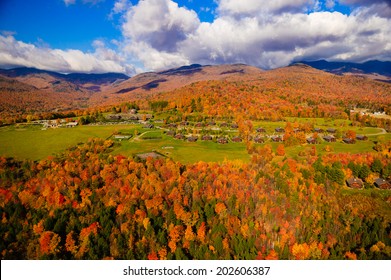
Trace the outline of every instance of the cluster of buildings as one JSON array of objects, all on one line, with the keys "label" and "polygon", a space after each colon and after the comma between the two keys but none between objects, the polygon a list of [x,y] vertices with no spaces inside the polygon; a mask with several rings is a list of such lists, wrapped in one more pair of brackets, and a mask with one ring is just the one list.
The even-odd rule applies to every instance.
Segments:
[{"label": "cluster of buildings", "polygon": [[[346,183],[349,188],[356,189],[360,189],[364,188],[364,183],[361,179],[352,177],[347,180]],[[386,180],[382,178],[376,178],[374,182],[374,186],[380,189],[391,189],[391,182]]]},{"label": "cluster of buildings", "polygon": [[[255,130],[259,134],[255,136],[251,136],[248,138],[256,143],[264,143],[268,139],[273,142],[284,142],[284,137],[285,129],[281,127],[275,128],[273,135],[266,135],[267,132],[265,128],[260,127]],[[178,124],[176,123],[171,123],[164,126],[170,131],[167,131],[167,135],[175,137],[177,139],[186,139],[186,137],[180,133],[176,134],[174,130],[181,129],[186,129],[186,127],[190,125],[188,121],[183,121]],[[322,139],[326,142],[332,143],[337,141],[335,134],[338,132],[335,128],[329,128],[325,130],[320,128],[316,128],[312,131],[323,135]],[[368,139],[366,135],[357,135],[355,139],[345,137],[342,141],[348,144],[354,144],[357,140],[364,141]],[[207,123],[198,122],[194,124],[194,129],[200,129],[205,127],[212,126],[216,126],[216,122],[212,121]],[[230,124],[224,122],[219,124],[217,129],[223,128],[224,127],[228,128],[237,129],[238,125],[234,123]],[[318,139],[311,136],[306,138],[306,142],[309,144],[314,144],[318,143]],[[242,142],[243,140],[240,136],[236,136],[231,138],[231,142]],[[294,128],[293,133],[305,132],[304,130],[299,128]],[[194,137],[192,136],[187,140],[194,142]],[[204,133],[204,131],[199,130],[195,133],[200,134]],[[220,142],[225,142],[222,138]],[[216,130],[212,127],[211,130]],[[205,140],[210,140],[208,139],[202,139]]]},{"label": "cluster of buildings", "polygon": [[78,123],[77,121],[67,121],[63,119],[64,120],[37,120],[32,122],[32,124],[41,125],[43,126],[42,129],[45,130],[49,128],[53,128],[53,129],[62,127],[69,128],[77,127]]}]

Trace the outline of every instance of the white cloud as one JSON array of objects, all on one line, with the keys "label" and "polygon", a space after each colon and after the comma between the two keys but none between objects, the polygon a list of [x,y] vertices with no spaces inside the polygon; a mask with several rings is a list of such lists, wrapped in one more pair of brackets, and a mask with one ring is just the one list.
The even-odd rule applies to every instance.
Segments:
[{"label": "white cloud", "polygon": [[114,5],[113,10],[112,8],[112,13],[115,14],[122,13],[128,10],[132,5],[132,3],[128,0],[117,0]]},{"label": "white cloud", "polygon": [[[82,0],[82,3],[85,4],[95,5],[99,3],[100,2],[106,1],[104,0]],[[66,6],[67,6],[71,5],[76,4],[76,0],[63,0]]]},{"label": "white cloud", "polygon": [[349,5],[353,4],[364,5],[371,5],[381,3],[385,3],[389,5],[391,5],[391,0],[338,0],[340,3]]},{"label": "white cloud", "polygon": [[68,6],[74,4],[75,4],[76,0],[64,0],[65,5]]},{"label": "white cloud", "polygon": [[95,5],[101,2],[103,2],[106,0],[84,0],[82,1],[84,4],[88,4]]},{"label": "white cloud", "polygon": [[143,0],[134,5],[127,0],[116,0],[111,13],[121,14],[121,24],[122,38],[111,42],[115,49],[109,48],[101,39],[93,42],[94,52],[86,53],[75,50],[54,50],[47,47],[28,44],[15,40],[13,36],[0,36],[0,65],[23,65],[65,72],[101,72],[110,71],[131,73],[140,69],[149,70],[159,70],[194,63],[208,64],[215,63],[245,63],[263,68],[272,68],[284,66],[296,60],[314,60],[318,59],[347,60],[359,62],[372,59],[391,60],[391,18],[387,16],[390,1],[375,0],[372,5],[370,0],[327,0],[324,4],[331,8],[338,2],[361,4],[350,15],[319,10],[320,4],[319,0],[278,0],[272,1],[240,0],[218,0],[217,14],[213,22],[201,22],[196,13],[184,7],[180,7],[173,0]]},{"label": "white cloud", "polygon": [[12,36],[0,36],[0,64],[4,67],[13,67],[24,66],[67,73],[72,72],[92,73],[117,72],[132,74],[134,71],[131,66],[127,65],[122,57],[110,49],[106,48],[105,44],[101,41],[94,41],[95,52],[91,53],[86,53],[79,50],[64,50],[47,48],[25,43],[17,40]]},{"label": "white cloud", "polygon": [[333,9],[334,8],[336,4],[334,0],[326,0],[325,6],[329,9]]},{"label": "white cloud", "polygon": [[129,8],[125,14],[123,20],[122,31],[125,38],[126,46],[124,49],[128,54],[136,56],[144,65],[148,69],[162,69],[171,66],[175,66],[187,63],[189,60],[179,53],[178,47],[180,43],[186,40],[188,36],[196,31],[200,23],[196,13],[183,7],[179,7],[176,3],[170,0],[146,0],[140,2],[136,5]]},{"label": "white cloud", "polygon": [[272,14],[286,12],[301,12],[316,7],[317,1],[313,0],[278,0],[270,1],[248,0],[243,0],[239,1],[235,0],[218,0],[219,5],[218,10],[221,15],[238,16],[254,16],[262,14]]},{"label": "white cloud", "polygon": [[125,51],[137,57],[139,61],[141,61],[145,69],[150,70],[161,70],[189,64],[190,60],[178,52],[172,52],[160,51],[156,49],[151,47],[148,43],[144,42],[134,42],[129,44],[124,47],[124,51]]},{"label": "white cloud", "polygon": [[376,15],[387,18],[391,18],[391,0],[339,0],[339,3],[346,5],[352,5],[356,7],[356,10],[360,11],[364,11],[368,14],[372,15]]},{"label": "white cloud", "polygon": [[[156,70],[191,63],[209,64],[214,63],[245,63],[266,68],[272,68],[286,65],[295,60],[304,59],[342,59],[358,61],[369,59],[391,59],[391,50],[389,40],[391,36],[391,21],[370,12],[369,7],[358,9],[350,15],[344,15],[338,12],[315,11],[319,5],[319,1],[305,0],[282,0],[270,1],[242,0],[219,0],[218,15],[212,23],[200,22],[194,12],[178,6],[170,0],[144,0],[129,9],[124,20],[123,33],[126,38],[125,51],[136,57],[149,69]],[[327,3],[331,8],[333,0]]]},{"label": "white cloud", "polygon": [[177,43],[186,39],[187,35],[195,31],[199,24],[199,20],[196,13],[185,8],[179,7],[175,2],[168,0],[147,0],[141,1],[137,5],[130,8],[125,17],[126,22],[122,26],[124,36],[135,42],[139,42],[142,41],[147,43],[152,47],[161,51],[175,51]]}]

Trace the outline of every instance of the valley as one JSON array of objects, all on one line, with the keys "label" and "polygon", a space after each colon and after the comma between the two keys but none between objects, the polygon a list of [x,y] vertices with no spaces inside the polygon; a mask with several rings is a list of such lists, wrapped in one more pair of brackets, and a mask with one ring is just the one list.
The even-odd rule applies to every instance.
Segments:
[{"label": "valley", "polygon": [[76,83],[62,77],[58,85],[52,73],[28,74],[34,76],[0,77],[0,206],[2,243],[0,249],[2,259],[148,259],[152,260],[221,259],[263,260],[352,259],[371,260],[391,258],[391,90],[391,84],[351,74],[337,75],[301,64],[265,71],[246,64],[209,66],[193,65],[151,73],[145,73],[123,80],[98,81],[96,76],[85,76]]}]

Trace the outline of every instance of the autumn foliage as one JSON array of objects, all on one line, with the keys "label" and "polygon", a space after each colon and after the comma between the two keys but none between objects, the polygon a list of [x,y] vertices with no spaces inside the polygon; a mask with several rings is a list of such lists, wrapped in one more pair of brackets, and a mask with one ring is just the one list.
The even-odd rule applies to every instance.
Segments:
[{"label": "autumn foliage", "polygon": [[391,259],[391,235],[390,206],[382,196],[366,196],[359,193],[346,195],[344,179],[353,172],[364,175],[366,167],[379,172],[387,172],[391,159],[368,154],[358,155],[327,155],[320,158],[314,154],[298,159],[285,159],[274,163],[270,147],[266,146],[253,151],[253,160],[247,164],[240,162],[206,163],[202,162],[186,165],[166,159],[140,161],[136,159],[110,155],[111,141],[95,140],[73,148],[62,155],[37,162],[21,162],[0,157],[0,175],[1,257],[7,259],[256,259]]}]

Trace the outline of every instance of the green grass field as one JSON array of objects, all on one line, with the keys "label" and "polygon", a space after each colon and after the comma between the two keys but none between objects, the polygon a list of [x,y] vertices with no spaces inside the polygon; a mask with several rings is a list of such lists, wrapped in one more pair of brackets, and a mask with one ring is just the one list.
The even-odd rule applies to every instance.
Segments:
[{"label": "green grass field", "polygon": [[68,148],[81,142],[85,142],[92,138],[101,138],[105,139],[109,137],[114,133],[122,130],[126,130],[129,126],[123,125],[117,126],[80,126],[73,128],[62,128],[41,130],[41,126],[22,126],[18,127],[14,126],[4,127],[0,128],[0,155],[12,157],[19,159],[25,159],[38,160],[61,152]]},{"label": "green grass field", "polygon": [[[239,160],[248,161],[249,159],[244,143],[231,143],[222,145],[211,141],[205,141],[199,140],[193,144],[187,141],[174,139],[164,134],[162,129],[145,129],[140,125],[122,125],[80,126],[73,128],[63,128],[42,130],[41,126],[23,125],[0,127],[0,155],[24,159],[38,160],[61,152],[70,147],[87,141],[91,138],[101,138],[106,139],[117,133],[130,134],[134,136],[129,140],[118,141],[119,145],[114,149],[113,154],[121,154],[127,156],[155,150],[175,160],[185,163],[189,163],[201,161],[210,162],[221,162],[225,160]],[[291,122],[312,122],[317,126],[334,127],[344,131],[350,129],[354,130],[359,134],[369,135],[369,141],[359,141],[351,145],[339,142],[333,143],[323,143],[315,145],[318,153],[322,154],[326,145],[331,146],[334,153],[350,152],[355,153],[373,151],[374,141],[381,139],[387,140],[391,139],[391,133],[383,134],[383,129],[366,127],[362,128],[349,126],[349,122],[345,120],[305,119],[292,119]],[[270,135],[278,127],[285,127],[286,122],[268,122],[254,122],[254,129],[258,127],[264,127]],[[312,145],[305,144],[286,148],[286,155],[290,157],[297,157],[301,151],[308,149]],[[274,152],[279,143],[272,143],[268,141],[267,143],[272,145]],[[231,136],[238,134],[234,132],[225,132]]]},{"label": "green grass field", "polygon": [[[183,163],[192,163],[200,161],[209,162],[221,162],[225,160],[238,160],[249,161],[249,156],[246,151],[245,144],[240,143],[218,144],[211,141],[205,141],[199,140],[194,143],[189,142],[185,140],[178,140],[165,135],[162,131],[151,131],[143,135],[140,140],[133,139],[121,142],[121,146],[113,151],[114,154],[121,154],[126,156],[130,156],[142,152],[156,151],[168,157]],[[142,140],[143,136],[148,137],[161,137],[161,139],[152,139]]]}]

